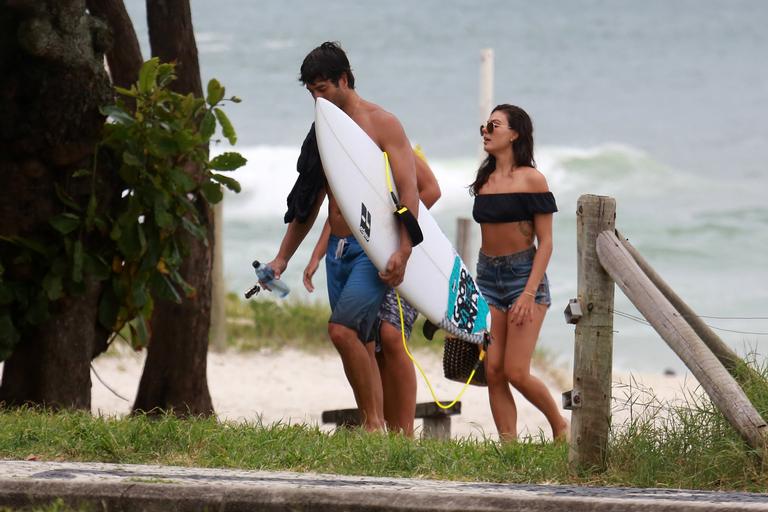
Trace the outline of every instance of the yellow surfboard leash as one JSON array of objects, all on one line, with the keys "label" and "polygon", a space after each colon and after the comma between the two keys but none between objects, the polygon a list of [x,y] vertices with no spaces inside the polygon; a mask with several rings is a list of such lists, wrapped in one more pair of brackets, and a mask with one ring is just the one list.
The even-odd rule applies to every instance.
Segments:
[{"label": "yellow surfboard leash", "polygon": [[[398,306],[400,322],[401,334],[404,350],[410,359],[418,369],[429,389],[435,404],[442,409],[449,409],[455,405],[461,398],[469,386],[475,374],[477,367],[474,368],[470,374],[468,379],[454,400],[447,404],[440,402],[430,381],[422,367],[412,354],[408,348],[405,334],[403,309],[399,293],[395,290]],[[385,173],[388,190],[391,196],[394,197],[390,174],[391,172],[387,153],[383,152],[385,164]],[[414,150],[418,157],[426,161],[423,151],[418,145]],[[486,354],[485,347],[480,349],[479,360],[481,363],[484,359]]]}]

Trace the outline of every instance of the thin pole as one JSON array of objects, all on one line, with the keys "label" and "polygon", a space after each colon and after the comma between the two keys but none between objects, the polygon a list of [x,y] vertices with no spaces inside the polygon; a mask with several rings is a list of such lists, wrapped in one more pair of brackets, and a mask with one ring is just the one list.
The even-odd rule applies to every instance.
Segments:
[{"label": "thin pole", "polygon": [[[479,120],[482,125],[486,122],[493,106],[494,86],[494,52],[492,48],[486,48],[481,50],[480,61],[479,104]],[[486,155],[481,141],[479,149],[479,160],[482,161]]]}]

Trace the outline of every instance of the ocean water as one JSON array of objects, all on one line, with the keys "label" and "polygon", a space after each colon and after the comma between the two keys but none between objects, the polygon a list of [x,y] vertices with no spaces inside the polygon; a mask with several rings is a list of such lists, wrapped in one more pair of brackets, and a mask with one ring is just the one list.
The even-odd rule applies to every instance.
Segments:
[{"label": "ocean water", "polygon": [[[448,237],[455,239],[456,218],[471,216],[471,199],[466,190],[477,168],[479,148],[478,125],[488,115],[478,111],[480,49],[493,48],[495,55],[494,100],[524,107],[534,119],[538,167],[546,176],[560,208],[554,223],[555,250],[548,270],[554,301],[543,328],[540,344],[567,365],[573,359],[573,327],[564,323],[562,309],[576,293],[575,201],[584,193],[608,195],[617,199],[617,226],[691,307],[706,319],[737,352],[768,350],[768,208],[765,197],[768,186],[768,31],[768,3],[758,0],[722,2],[699,0],[628,2],[593,0],[577,3],[551,2],[390,1],[380,4],[346,1],[244,0],[192,1],[193,18],[204,79],[215,77],[244,102],[226,107],[240,136],[237,148],[250,162],[236,173],[244,192],[226,196],[224,208],[224,262],[228,288],[241,293],[253,284],[252,259],[269,260],[275,255],[284,231],[285,198],[295,179],[295,163],[300,144],[313,117],[312,99],[296,80],[303,55],[324,40],[339,40],[349,53],[359,94],[398,115],[411,141],[422,145],[444,192],[433,213]],[[639,371],[682,370],[683,365],[649,325],[619,316],[615,318],[614,363],[617,368]],[[301,286],[301,275],[319,231],[319,222],[283,275],[292,288],[291,300],[326,301],[323,266],[315,277],[316,291],[311,296]],[[142,1],[126,2],[148,56]],[[616,311],[639,315],[617,288]],[[475,231],[474,252],[480,245]]]}]

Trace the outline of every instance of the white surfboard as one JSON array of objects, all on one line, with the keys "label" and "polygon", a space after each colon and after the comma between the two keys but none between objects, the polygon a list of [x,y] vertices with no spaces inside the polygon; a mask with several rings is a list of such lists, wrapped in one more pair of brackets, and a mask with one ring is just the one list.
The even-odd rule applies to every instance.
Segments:
[{"label": "white surfboard", "polygon": [[[328,183],[346,222],[374,265],[381,271],[399,245],[399,223],[394,214],[394,205],[388,191],[384,154],[368,135],[344,112],[329,101],[320,98],[316,100],[315,127],[319,151]],[[421,203],[417,217],[425,239],[413,251],[408,262],[403,282],[397,288],[400,294],[433,324],[461,339],[474,343],[482,343],[485,331],[490,331],[490,310],[465,265],[426,207]]]}]

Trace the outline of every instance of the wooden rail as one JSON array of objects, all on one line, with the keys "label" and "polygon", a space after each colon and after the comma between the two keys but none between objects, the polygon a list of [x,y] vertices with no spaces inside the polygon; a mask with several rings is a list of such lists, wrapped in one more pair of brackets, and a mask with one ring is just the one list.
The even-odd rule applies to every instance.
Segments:
[{"label": "wooden rail", "polygon": [[750,446],[762,452],[768,447],[768,430],[764,421],[748,399],[738,384],[694,330],[643,271],[633,257],[616,236],[614,230],[607,230],[599,234],[596,247],[599,260],[603,267],[647,320],[689,368],[713,402]]}]

